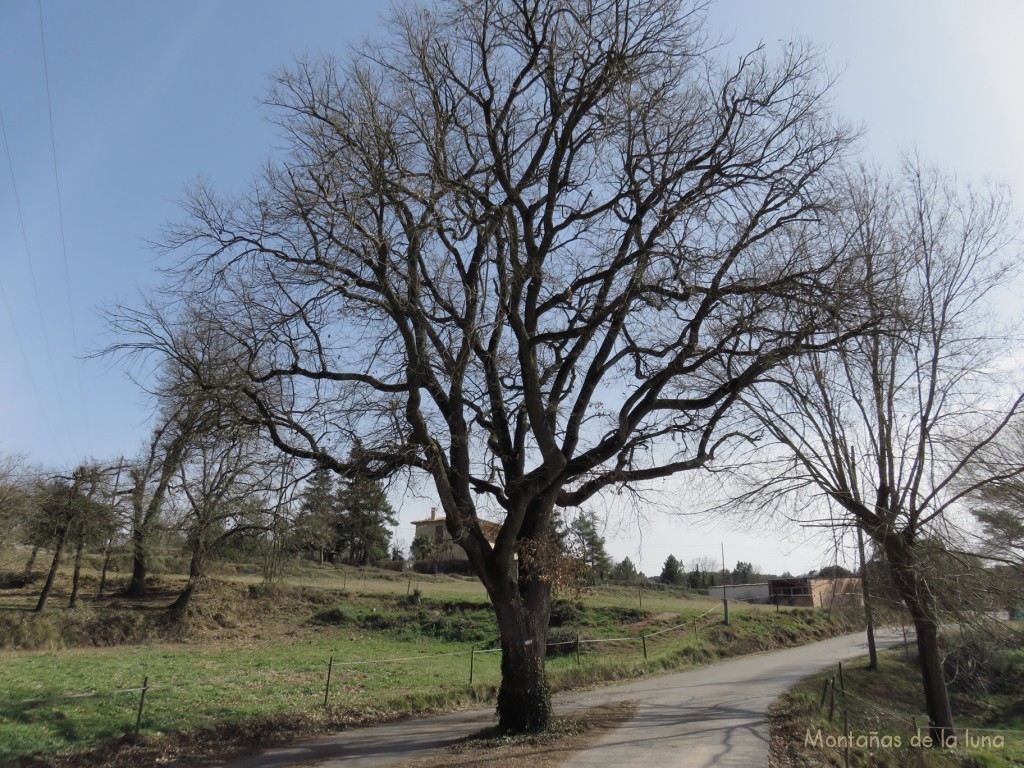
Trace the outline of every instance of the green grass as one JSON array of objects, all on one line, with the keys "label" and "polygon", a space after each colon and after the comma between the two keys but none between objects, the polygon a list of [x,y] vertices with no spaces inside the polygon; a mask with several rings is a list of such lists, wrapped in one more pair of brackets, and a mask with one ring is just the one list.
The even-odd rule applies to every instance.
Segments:
[{"label": "green grass", "polygon": [[[187,627],[177,636],[161,624],[166,595],[135,608],[118,599],[91,602],[78,612],[61,611],[61,594],[55,595],[54,609],[41,616],[20,609],[28,593],[0,591],[0,624],[40,641],[41,650],[0,650],[0,765],[30,754],[75,754],[133,731],[140,692],[144,678],[149,680],[141,731],[150,739],[173,731],[220,728],[269,720],[306,733],[347,723],[380,720],[406,713],[492,702],[500,679],[500,653],[492,652],[498,636],[494,615],[477,581],[452,577],[381,574],[312,567],[267,593],[252,588],[256,580],[240,573],[213,583],[199,595]],[[706,616],[694,638],[692,621],[716,602],[673,593],[644,594],[642,611],[635,591],[610,587],[556,603],[551,638],[583,639],[578,655],[574,644],[550,655],[547,667],[553,691],[682,668],[720,657],[802,642],[843,631],[820,612],[799,609],[779,612],[736,606],[731,627],[720,627],[720,613]],[[119,621],[133,628],[144,643],[95,648],[62,646],[91,637],[102,644],[116,641],[123,633],[104,634]],[[328,708],[323,707],[328,661],[334,657]],[[649,637],[645,662],[641,635],[671,629]],[[597,645],[585,640],[621,638]],[[87,582],[86,593],[95,592],[95,581]]]},{"label": "green grass", "polygon": [[[847,694],[849,731],[862,740],[850,749],[852,767],[889,768],[912,766],[919,768],[1007,768],[1024,765],[1024,650],[1007,650],[992,689],[982,693],[968,692],[952,683],[951,694],[959,743],[955,749],[928,749],[915,736],[927,736],[927,719],[916,658],[901,649],[879,653],[879,670],[868,672],[866,658],[843,664],[843,680]],[[843,700],[837,686],[834,717],[829,720],[829,702],[821,703],[826,683],[838,671],[834,667],[795,686],[777,701],[772,713],[773,748],[822,766],[844,766],[843,749],[829,748],[829,738],[844,734]]]}]

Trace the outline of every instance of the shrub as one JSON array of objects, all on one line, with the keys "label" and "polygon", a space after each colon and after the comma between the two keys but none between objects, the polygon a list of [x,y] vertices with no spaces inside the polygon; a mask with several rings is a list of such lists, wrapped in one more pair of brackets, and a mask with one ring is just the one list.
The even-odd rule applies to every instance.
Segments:
[{"label": "shrub", "polygon": [[355,619],[352,615],[350,610],[347,606],[337,605],[316,612],[313,616],[313,621],[317,623],[328,625],[340,625],[352,623]]},{"label": "shrub", "polygon": [[[552,658],[577,653],[578,638],[578,634],[575,630],[567,629],[554,629],[553,631],[549,631],[547,641],[547,657]],[[586,645],[580,648],[581,653]]]},{"label": "shrub", "polygon": [[549,624],[550,627],[561,627],[577,623],[585,608],[583,604],[579,602],[571,602],[568,600],[560,599],[553,602],[550,613]]},{"label": "shrub", "polygon": [[970,695],[983,695],[996,690],[1008,666],[1004,653],[990,644],[975,638],[971,638],[955,645],[947,651],[943,659],[943,666],[949,689]]}]

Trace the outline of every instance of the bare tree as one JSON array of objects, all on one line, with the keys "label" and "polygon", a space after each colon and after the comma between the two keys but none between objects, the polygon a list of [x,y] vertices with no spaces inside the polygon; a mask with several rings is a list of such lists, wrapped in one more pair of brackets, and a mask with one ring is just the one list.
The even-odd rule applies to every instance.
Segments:
[{"label": "bare tree", "polygon": [[188,459],[179,466],[176,493],[182,507],[179,525],[188,542],[190,554],[189,578],[181,593],[169,609],[175,620],[184,618],[192,599],[204,576],[208,561],[231,540],[246,534],[268,532],[273,521],[265,503],[266,497],[280,478],[281,456],[269,456],[260,444],[258,433],[251,429],[228,424],[221,429],[209,432],[196,444]]},{"label": "bare tree", "polygon": [[4,545],[15,542],[24,543],[29,536],[26,524],[31,515],[32,506],[31,493],[36,470],[28,467],[22,457],[15,455],[0,454],[0,544]]},{"label": "bare tree", "polygon": [[[499,726],[509,732],[543,729],[551,716],[543,663],[551,594],[544,566],[515,568],[517,553],[547,537],[555,508],[579,506],[597,494],[702,467],[729,438],[726,419],[742,390],[784,359],[833,344],[850,332],[845,313],[858,294],[840,291],[842,270],[821,242],[834,201],[829,173],[850,146],[849,132],[829,119],[819,59],[804,47],[789,46],[773,61],[758,50],[728,65],[717,61],[703,29],[702,8],[674,0],[452,1],[395,12],[386,42],[359,50],[346,62],[304,62],[278,77],[270,101],[290,142],[287,154],[267,167],[249,195],[230,201],[199,187],[191,193],[187,222],[169,232],[168,245],[187,254],[167,289],[187,307],[185,318],[168,309],[117,312],[114,325],[131,335],[125,345],[173,356],[208,390],[246,403],[282,451],[336,470],[379,478],[406,468],[432,479],[452,538],[463,548],[493,602],[503,642]],[[189,360],[214,336],[225,364],[212,372]],[[492,548],[479,523],[485,513],[503,522]]]},{"label": "bare tree", "polygon": [[824,494],[849,517],[837,522],[858,527],[874,542],[915,625],[925,697],[935,743],[941,746],[954,724],[942,668],[938,637],[943,586],[939,576],[955,559],[954,513],[969,494],[992,479],[992,475],[967,477],[975,458],[996,440],[1022,404],[1022,396],[1003,396],[992,376],[993,364],[1006,347],[991,325],[987,304],[993,290],[1003,282],[1015,255],[1016,229],[1007,201],[996,188],[983,195],[959,188],[954,181],[910,162],[898,183],[864,177],[851,183],[851,202],[839,241],[859,258],[863,289],[878,321],[875,332],[851,340],[835,352],[789,360],[765,378],[765,384],[743,396],[774,445],[759,448],[761,459],[752,489],[741,499],[763,506],[786,496]]},{"label": "bare tree", "polygon": [[102,484],[102,471],[94,465],[82,465],[74,470],[70,476],[54,476],[37,489],[38,498],[37,507],[38,520],[34,524],[37,530],[46,532],[46,546],[52,547],[53,553],[49,570],[34,611],[41,612],[45,610],[54,585],[65,547],[70,540],[76,544],[73,584],[70,607],[74,607],[77,599],[83,548],[90,532],[96,528],[104,515],[103,506],[94,500]]},{"label": "bare tree", "polygon": [[979,524],[980,544],[977,548],[984,556],[998,563],[1024,569],[1024,416],[1018,416],[1002,436],[978,456],[968,475],[971,485],[975,488],[970,502],[971,512]]}]

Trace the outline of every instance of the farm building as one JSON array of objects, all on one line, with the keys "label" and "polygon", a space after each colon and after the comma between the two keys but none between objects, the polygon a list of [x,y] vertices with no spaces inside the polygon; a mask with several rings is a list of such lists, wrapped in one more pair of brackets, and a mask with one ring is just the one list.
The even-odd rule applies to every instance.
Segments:
[{"label": "farm building", "polygon": [[860,578],[845,578],[833,579],[801,577],[802,578],[776,579],[768,582],[770,603],[785,606],[822,607],[829,608],[839,604],[863,605],[863,596]]},{"label": "farm building", "polygon": [[[437,515],[437,508],[433,507],[429,518],[413,522],[415,530],[414,540],[424,540],[427,544],[428,553],[426,557],[419,557],[414,550],[414,569],[422,572],[433,571],[464,573],[469,573],[469,563],[464,550],[452,538],[446,527],[446,517]],[[481,519],[479,523],[485,537],[493,545],[501,528],[499,524]]]},{"label": "farm building", "polygon": [[[769,582],[762,583],[726,585],[724,589],[725,599],[757,604],[765,604],[769,602],[770,597]],[[721,599],[723,595],[723,587],[719,585],[708,589],[708,596]]]}]

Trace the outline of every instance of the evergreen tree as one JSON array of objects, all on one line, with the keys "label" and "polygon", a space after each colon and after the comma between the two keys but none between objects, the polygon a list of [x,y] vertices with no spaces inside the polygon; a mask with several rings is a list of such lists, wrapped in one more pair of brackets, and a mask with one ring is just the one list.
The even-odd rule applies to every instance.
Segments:
[{"label": "evergreen tree", "polygon": [[753,583],[755,576],[755,569],[751,563],[742,561],[738,561],[735,569],[732,575],[734,583],[743,584]]},{"label": "evergreen tree", "polygon": [[677,585],[682,583],[684,577],[681,564],[674,556],[670,554],[665,561],[661,575],[661,580],[663,583]]},{"label": "evergreen tree", "polygon": [[296,546],[303,549],[308,547],[319,550],[321,563],[324,559],[324,550],[334,551],[336,543],[335,525],[338,508],[334,476],[331,470],[322,467],[315,470],[307,483],[302,499],[300,514],[296,520],[294,537]]},{"label": "evergreen tree", "polygon": [[343,485],[337,492],[336,501],[338,512],[335,525],[338,551],[345,552],[345,561],[355,565],[366,565],[388,559],[391,534],[389,527],[397,523],[393,510],[379,481],[356,478]]},{"label": "evergreen tree", "polygon": [[600,581],[606,578],[612,570],[613,562],[605,548],[605,539],[599,534],[596,514],[592,512],[583,512],[575,518],[569,526],[565,538],[568,544],[568,550],[583,564],[588,576],[591,581]]},{"label": "evergreen tree", "polygon": [[639,574],[635,566],[632,562],[629,557],[625,557],[621,562],[615,564],[611,572],[611,578],[615,580],[632,582],[638,580]]}]

